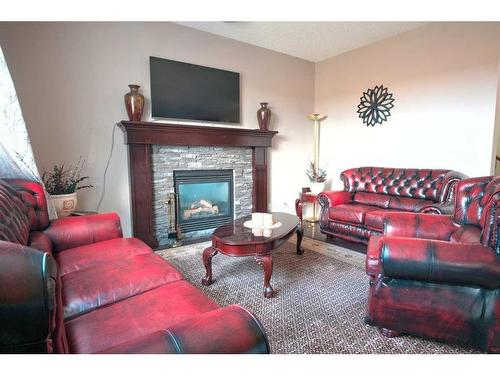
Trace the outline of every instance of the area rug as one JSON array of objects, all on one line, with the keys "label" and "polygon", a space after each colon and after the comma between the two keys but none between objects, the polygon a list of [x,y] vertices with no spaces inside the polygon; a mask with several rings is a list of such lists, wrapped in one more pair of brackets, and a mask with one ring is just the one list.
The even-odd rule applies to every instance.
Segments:
[{"label": "area rug", "polygon": [[276,293],[274,299],[263,298],[263,271],[252,257],[235,258],[218,254],[213,259],[212,268],[215,282],[209,286],[203,286],[200,281],[205,272],[202,260],[202,252],[211,242],[158,251],[157,253],[169,261],[192,283],[222,306],[238,304],[253,312],[262,323],[268,335],[272,353],[281,354],[359,353],[412,354],[445,354],[474,353],[473,350],[409,336],[403,336],[391,339],[381,336],[376,328],[366,325],[363,321],[367,301],[368,279],[364,271],[364,255],[338,246],[303,238],[304,255],[296,255],[294,240],[288,241],[273,253],[274,268],[271,283]]}]

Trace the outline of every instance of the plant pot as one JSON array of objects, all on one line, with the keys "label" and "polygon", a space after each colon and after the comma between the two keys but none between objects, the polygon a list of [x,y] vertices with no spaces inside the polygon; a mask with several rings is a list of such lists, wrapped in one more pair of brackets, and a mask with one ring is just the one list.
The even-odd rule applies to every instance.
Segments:
[{"label": "plant pot", "polygon": [[325,186],[325,182],[310,182],[309,185],[309,187],[311,191],[311,193],[316,194],[318,194],[324,190]]},{"label": "plant pot", "polygon": [[50,195],[51,200],[54,206],[57,213],[58,217],[64,217],[68,216],[76,209],[77,201],[77,192],[69,194],[54,195]]}]

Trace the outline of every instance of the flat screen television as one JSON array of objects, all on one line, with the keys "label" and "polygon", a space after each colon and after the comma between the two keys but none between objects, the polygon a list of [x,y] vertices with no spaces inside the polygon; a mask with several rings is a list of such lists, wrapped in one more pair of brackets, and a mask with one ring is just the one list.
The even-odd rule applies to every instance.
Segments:
[{"label": "flat screen television", "polygon": [[150,56],[151,101],[152,117],[157,118],[166,118],[231,123],[240,123],[240,81],[239,73]]}]

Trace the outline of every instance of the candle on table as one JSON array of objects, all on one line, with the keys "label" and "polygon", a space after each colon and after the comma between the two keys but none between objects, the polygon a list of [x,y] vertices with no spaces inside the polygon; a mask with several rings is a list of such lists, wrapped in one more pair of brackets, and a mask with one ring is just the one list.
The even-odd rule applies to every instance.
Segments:
[{"label": "candle on table", "polygon": [[264,223],[263,213],[252,213],[252,222],[255,227],[262,227]]},{"label": "candle on table", "polygon": [[261,215],[263,215],[263,227],[265,228],[269,228],[273,225],[273,221],[272,214],[268,214],[266,213]]}]

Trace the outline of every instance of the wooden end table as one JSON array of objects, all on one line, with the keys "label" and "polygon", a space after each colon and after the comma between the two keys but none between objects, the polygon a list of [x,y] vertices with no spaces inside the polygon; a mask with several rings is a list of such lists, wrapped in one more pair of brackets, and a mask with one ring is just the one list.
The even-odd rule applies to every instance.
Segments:
[{"label": "wooden end table", "polygon": [[203,255],[203,262],[206,270],[206,274],[201,281],[203,285],[207,286],[213,283],[212,274],[212,258],[219,252],[225,255],[238,257],[247,256],[254,256],[256,262],[264,269],[264,297],[269,298],[273,297],[275,294],[270,284],[273,268],[272,251],[287,241],[290,236],[295,233],[297,237],[296,253],[300,255],[304,253],[301,247],[303,232],[301,221],[293,214],[279,213],[272,213],[275,220],[281,222],[281,226],[273,230],[270,237],[257,236],[253,235],[251,229],[244,227],[243,222],[251,220],[251,216],[236,220],[233,223],[222,226],[216,229],[212,236],[212,245],[204,250]]},{"label": "wooden end table", "polygon": [[[316,215],[316,205],[318,202],[318,194],[311,193],[310,188],[302,188],[302,192],[299,194],[299,198],[295,200],[295,205],[296,213],[298,217],[301,221],[305,220],[306,221],[314,223],[319,221],[319,219]],[[313,217],[311,218],[303,219],[303,206],[307,203],[313,203]]]}]

